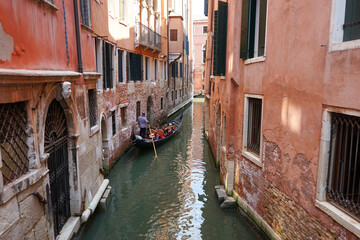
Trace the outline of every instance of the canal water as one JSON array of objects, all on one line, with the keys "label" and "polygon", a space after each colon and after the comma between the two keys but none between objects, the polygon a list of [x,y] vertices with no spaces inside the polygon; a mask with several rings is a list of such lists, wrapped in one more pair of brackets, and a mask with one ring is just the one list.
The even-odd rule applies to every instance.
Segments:
[{"label": "canal water", "polygon": [[152,149],[146,151],[135,148],[130,149],[126,154],[119,159],[108,177],[112,188],[112,195],[108,206],[105,212],[97,210],[91,220],[81,234],[80,239],[161,239],[256,239],[263,239],[235,210],[224,210],[220,209],[215,193],[214,186],[220,184],[219,173],[216,167],[208,144],[203,135],[203,102],[195,98],[191,106],[185,109],[183,124],[179,133],[173,139],[161,146],[157,147],[158,159],[154,158],[154,153]]}]

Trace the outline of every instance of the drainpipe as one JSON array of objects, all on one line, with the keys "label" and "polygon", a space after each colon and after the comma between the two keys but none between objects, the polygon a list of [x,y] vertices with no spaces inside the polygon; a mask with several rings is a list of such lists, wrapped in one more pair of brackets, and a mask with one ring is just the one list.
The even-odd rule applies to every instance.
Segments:
[{"label": "drainpipe", "polygon": [[86,222],[90,216],[91,215],[93,214],[100,200],[106,189],[109,184],[109,180],[108,179],[104,179],[102,183],[94,197],[91,201],[89,205],[86,210],[82,213],[81,220],[82,223]]},{"label": "drainpipe", "polygon": [[79,25],[80,25],[79,21],[78,6],[77,1],[79,0],[73,0],[74,6],[75,19],[76,37],[77,48],[78,66],[78,70],[81,74],[83,71],[82,62],[81,47],[80,36],[80,32]]}]

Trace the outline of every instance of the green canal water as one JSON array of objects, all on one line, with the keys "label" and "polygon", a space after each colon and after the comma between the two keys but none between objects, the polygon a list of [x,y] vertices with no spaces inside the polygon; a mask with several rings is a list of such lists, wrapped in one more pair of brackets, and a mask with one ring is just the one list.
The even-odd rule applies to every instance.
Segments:
[{"label": "green canal water", "polygon": [[108,177],[112,188],[112,196],[105,212],[97,210],[91,220],[82,231],[79,239],[181,239],[262,239],[261,235],[255,231],[241,215],[234,210],[225,210],[220,209],[215,193],[214,186],[220,184],[219,173],[216,167],[208,144],[203,134],[203,102],[195,99],[194,103],[184,111],[184,119],[180,132],[173,139],[157,148],[158,159],[154,158],[154,153],[152,149],[146,151],[135,148],[130,149],[126,154],[119,159]]}]

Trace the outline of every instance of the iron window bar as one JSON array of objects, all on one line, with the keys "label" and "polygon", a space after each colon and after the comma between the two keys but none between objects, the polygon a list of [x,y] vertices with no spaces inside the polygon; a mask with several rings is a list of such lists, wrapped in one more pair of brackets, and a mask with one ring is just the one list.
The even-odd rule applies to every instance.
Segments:
[{"label": "iron window bar", "polygon": [[249,109],[248,116],[248,125],[247,142],[247,146],[248,150],[256,154],[256,155],[260,155],[260,145],[261,123],[261,117],[262,101],[261,99],[253,98],[248,98]]},{"label": "iron window bar", "polygon": [[337,113],[331,113],[331,138],[329,156],[329,164],[327,180],[326,193],[327,199],[351,215],[360,220],[360,165],[359,161],[360,156],[359,152],[360,144],[360,118],[358,117]]}]

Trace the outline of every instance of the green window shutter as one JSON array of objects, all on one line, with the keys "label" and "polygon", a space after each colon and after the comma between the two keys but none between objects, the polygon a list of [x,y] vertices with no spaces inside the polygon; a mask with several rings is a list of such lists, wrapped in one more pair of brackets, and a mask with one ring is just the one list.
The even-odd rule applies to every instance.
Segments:
[{"label": "green window shutter", "polygon": [[249,29],[248,36],[248,45],[247,52],[248,58],[253,58],[254,56],[254,51],[255,45],[254,47],[255,42],[255,38],[256,22],[256,7],[257,9],[256,2],[258,1],[254,0],[250,0],[249,9],[249,20],[248,31]]},{"label": "green window shutter", "polygon": [[217,61],[218,63],[217,54],[218,34],[218,11],[215,11],[214,14],[214,28],[213,45],[213,75],[217,75]]},{"label": "green window shutter", "polygon": [[226,62],[226,54],[227,34],[227,26],[228,8],[228,4],[225,2],[219,1],[218,26],[218,42],[217,53],[218,57],[217,70],[218,75],[223,76],[225,76]]},{"label": "green window shutter", "polygon": [[245,59],[247,59],[248,39],[248,32],[249,14],[249,1],[251,0],[242,0],[242,7],[241,26],[241,33],[240,52],[240,58]]},{"label": "green window shutter", "polygon": [[358,0],[346,0],[345,19],[343,27],[344,30],[343,41],[350,41],[358,39],[360,39],[360,23],[359,25],[360,19],[360,1]]},{"label": "green window shutter", "polygon": [[264,56],[265,52],[265,44],[266,26],[266,18],[267,4],[267,0],[260,0],[260,7],[259,26],[259,33],[258,52],[258,56]]}]

